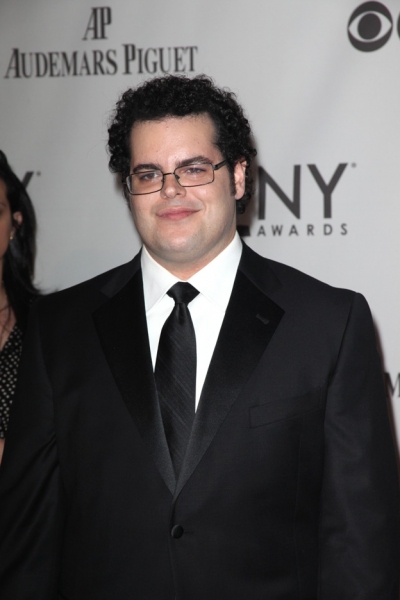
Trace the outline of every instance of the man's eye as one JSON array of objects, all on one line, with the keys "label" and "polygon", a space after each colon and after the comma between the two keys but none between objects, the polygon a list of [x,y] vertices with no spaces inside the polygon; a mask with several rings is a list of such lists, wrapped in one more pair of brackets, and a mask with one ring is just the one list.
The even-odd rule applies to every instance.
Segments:
[{"label": "man's eye", "polygon": [[145,172],[136,174],[137,177],[140,182],[150,182],[158,179],[162,176],[160,172],[158,171],[147,171]]},{"label": "man's eye", "polygon": [[206,172],[207,170],[205,166],[203,165],[190,165],[184,170],[184,174],[187,175],[192,176],[202,174]]}]

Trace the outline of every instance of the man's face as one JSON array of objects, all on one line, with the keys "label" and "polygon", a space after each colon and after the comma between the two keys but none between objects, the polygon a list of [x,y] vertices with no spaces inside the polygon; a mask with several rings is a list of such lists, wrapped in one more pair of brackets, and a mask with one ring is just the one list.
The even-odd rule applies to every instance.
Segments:
[{"label": "man's face", "polygon": [[[162,190],[151,194],[131,196],[130,204],[135,224],[145,246],[154,259],[177,276],[187,279],[218,255],[233,239],[236,227],[236,213],[235,198],[241,198],[244,192],[245,163],[238,162],[234,169],[235,191],[233,195],[229,172],[226,166],[214,172],[214,183],[196,187],[181,187],[173,175],[167,175]],[[196,162],[207,160],[214,165],[224,160],[215,143],[215,128],[209,116],[204,114],[179,118],[166,118],[160,121],[148,121],[135,124],[131,134],[131,173],[138,170],[158,169],[165,173],[169,173],[192,160]]]}]

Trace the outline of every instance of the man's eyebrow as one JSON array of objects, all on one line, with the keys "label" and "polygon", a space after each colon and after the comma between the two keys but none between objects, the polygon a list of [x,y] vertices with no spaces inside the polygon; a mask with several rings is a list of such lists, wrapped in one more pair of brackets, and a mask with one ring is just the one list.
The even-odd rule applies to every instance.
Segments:
[{"label": "man's eyebrow", "polygon": [[140,163],[134,167],[132,172],[135,173],[141,171],[148,171],[158,170],[162,171],[160,165],[157,165],[153,163]]},{"label": "man's eyebrow", "polygon": [[199,155],[197,156],[191,157],[187,159],[185,159],[181,161],[180,160],[176,167],[183,167],[191,164],[202,163],[210,163],[212,162],[209,157],[207,157],[203,155]]},{"label": "man's eyebrow", "polygon": [[[186,159],[182,160],[177,163],[175,168],[183,167],[192,164],[212,163],[211,162],[210,158],[203,155],[197,155],[199,156],[190,157]],[[149,171],[158,170],[162,171],[162,167],[158,164],[152,163],[140,163],[133,168],[132,172],[135,173],[143,171]]]}]

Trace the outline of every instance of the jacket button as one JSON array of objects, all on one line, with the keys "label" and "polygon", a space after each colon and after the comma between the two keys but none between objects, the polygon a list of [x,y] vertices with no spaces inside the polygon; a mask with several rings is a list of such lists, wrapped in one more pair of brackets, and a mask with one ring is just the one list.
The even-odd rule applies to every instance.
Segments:
[{"label": "jacket button", "polygon": [[180,525],[175,525],[171,530],[171,535],[174,539],[178,539],[181,538],[184,532],[184,530],[182,526]]}]

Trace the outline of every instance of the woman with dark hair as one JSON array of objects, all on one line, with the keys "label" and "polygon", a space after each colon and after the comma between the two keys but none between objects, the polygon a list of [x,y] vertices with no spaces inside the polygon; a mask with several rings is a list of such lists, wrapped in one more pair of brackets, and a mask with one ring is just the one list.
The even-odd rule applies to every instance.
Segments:
[{"label": "woman with dark hair", "polygon": [[1,460],[8,423],[9,413],[15,390],[17,370],[22,347],[22,341],[26,326],[29,307],[33,299],[38,296],[39,292],[33,283],[36,221],[33,205],[23,185],[11,168],[4,153],[0,150],[0,342],[0,462]]}]

